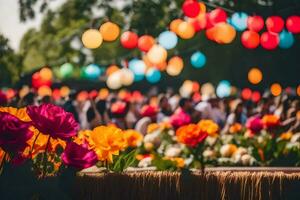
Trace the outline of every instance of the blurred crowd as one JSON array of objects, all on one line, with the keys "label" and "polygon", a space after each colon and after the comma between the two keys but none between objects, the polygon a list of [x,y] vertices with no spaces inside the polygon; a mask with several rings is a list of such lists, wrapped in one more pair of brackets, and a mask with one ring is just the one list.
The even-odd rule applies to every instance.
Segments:
[{"label": "blurred crowd", "polygon": [[261,117],[267,114],[273,114],[279,117],[281,122],[281,128],[285,131],[300,132],[300,101],[299,97],[285,94],[275,97],[268,92],[264,93],[258,102],[254,102],[250,100],[244,100],[238,96],[223,98],[218,98],[213,95],[202,95],[197,98],[191,98],[183,97],[176,93],[171,91],[160,93],[144,95],[137,91],[131,92],[127,91],[111,92],[107,91],[105,95],[96,93],[93,95],[85,95],[81,92],[72,92],[64,97],[56,98],[49,96],[40,97],[36,93],[32,91],[21,97],[17,95],[9,100],[5,97],[4,93],[0,93],[0,106],[5,106],[24,107],[28,105],[38,105],[44,103],[52,103],[63,107],[65,110],[74,114],[76,120],[80,123],[81,129],[92,129],[100,125],[104,125],[113,124],[122,129],[134,129],[146,135],[148,124],[155,123],[167,122],[175,128],[191,123],[196,123],[202,119],[211,119],[221,127],[221,133],[227,133],[231,125],[238,123],[244,125],[249,118],[253,116]]}]

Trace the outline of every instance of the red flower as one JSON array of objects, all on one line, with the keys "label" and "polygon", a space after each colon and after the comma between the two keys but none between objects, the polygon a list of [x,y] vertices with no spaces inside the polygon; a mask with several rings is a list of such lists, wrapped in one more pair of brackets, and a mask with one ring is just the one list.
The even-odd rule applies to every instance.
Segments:
[{"label": "red flower", "polygon": [[190,124],[180,127],[176,132],[177,140],[182,143],[187,145],[191,147],[195,147],[200,143],[204,141],[208,135],[208,133],[207,132],[202,130],[201,127],[195,124]]},{"label": "red flower", "polygon": [[263,124],[261,119],[258,117],[252,117],[248,119],[246,123],[246,127],[250,130],[251,130],[252,133],[256,133],[260,132],[263,128]]},{"label": "red flower", "polygon": [[26,147],[28,145],[27,142],[33,135],[33,133],[28,129],[32,125],[28,122],[24,122],[12,115],[8,113],[0,112],[0,146],[4,151],[18,153],[18,152],[22,152]]},{"label": "red flower", "polygon": [[271,115],[264,115],[263,119],[262,117],[262,122],[265,128],[267,129],[271,129],[276,127],[280,125],[280,121],[279,117],[275,116],[277,115],[273,115],[269,114]]},{"label": "red flower", "polygon": [[96,164],[98,160],[97,157],[96,153],[94,151],[90,150],[86,147],[79,145],[73,142],[69,142],[71,143],[68,143],[64,152],[62,153],[61,158],[65,165],[71,166],[79,169],[83,169],[88,168]]},{"label": "red flower", "polygon": [[187,114],[184,112],[180,110],[178,113],[173,114],[170,118],[170,123],[171,123],[173,127],[177,128],[181,126],[186,125],[190,123],[191,123],[191,117]]},{"label": "red flower", "polygon": [[53,138],[59,138],[63,140],[66,140],[76,135],[78,130],[79,130],[79,124],[76,122],[74,117],[72,113],[67,112],[61,108],[61,107],[50,104],[43,104],[40,106],[30,106],[27,108],[27,112],[32,121],[33,125],[41,132],[44,134],[48,134],[49,135]]}]

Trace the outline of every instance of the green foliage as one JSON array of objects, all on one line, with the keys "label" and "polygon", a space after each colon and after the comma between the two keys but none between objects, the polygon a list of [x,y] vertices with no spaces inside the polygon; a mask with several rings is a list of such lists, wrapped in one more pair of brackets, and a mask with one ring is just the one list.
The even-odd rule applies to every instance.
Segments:
[{"label": "green foliage", "polygon": [[127,168],[134,165],[137,162],[136,157],[136,150],[133,150],[129,152],[122,152],[122,154],[116,157],[116,158],[112,164],[111,163],[110,169],[115,172],[122,172]]}]

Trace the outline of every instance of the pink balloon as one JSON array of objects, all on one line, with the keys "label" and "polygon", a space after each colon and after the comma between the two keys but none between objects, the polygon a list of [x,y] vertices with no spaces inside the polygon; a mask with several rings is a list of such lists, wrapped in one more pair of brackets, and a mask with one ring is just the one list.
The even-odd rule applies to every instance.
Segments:
[{"label": "pink balloon", "polygon": [[295,16],[289,16],[291,17],[287,18],[286,23],[286,28],[287,28],[289,32],[296,34],[300,33],[300,16],[299,16],[293,15]]},{"label": "pink balloon", "polygon": [[283,30],[284,26],[284,20],[279,16],[270,16],[272,17],[268,17],[266,21],[266,26],[269,32],[279,33]]},{"label": "pink balloon", "polygon": [[262,47],[268,50],[272,50],[276,48],[279,44],[280,40],[279,35],[277,33],[265,32],[261,35],[260,42]]},{"label": "pink balloon", "polygon": [[249,18],[248,16],[247,23],[248,29],[252,31],[258,32],[262,30],[264,26],[264,19],[260,16],[250,16]]},{"label": "pink balloon", "polygon": [[[220,8],[217,8],[213,10],[208,14],[208,20],[210,24],[215,25],[218,23],[222,22],[226,22],[227,20],[227,14],[224,10]],[[208,28],[210,28],[209,26]]]},{"label": "pink balloon", "polygon": [[182,10],[185,15],[186,16],[192,18],[193,18],[197,17],[200,12],[200,7],[197,1],[193,0],[187,0],[183,3],[182,8]]}]

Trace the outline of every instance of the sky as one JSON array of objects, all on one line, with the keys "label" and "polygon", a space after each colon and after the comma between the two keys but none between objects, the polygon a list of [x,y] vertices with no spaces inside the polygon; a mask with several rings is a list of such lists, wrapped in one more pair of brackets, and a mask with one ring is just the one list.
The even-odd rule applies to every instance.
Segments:
[{"label": "sky", "polygon": [[[26,21],[26,23],[21,23],[19,17],[19,7],[18,0],[0,0],[0,31],[4,36],[10,40],[9,44],[14,50],[18,50],[20,41],[23,35],[29,28],[34,28],[32,27],[38,28],[42,20],[42,16],[43,15],[38,12],[36,12],[36,16],[34,19]],[[56,0],[52,2],[51,2],[50,6],[52,9],[56,8],[66,1],[64,0]]]}]

